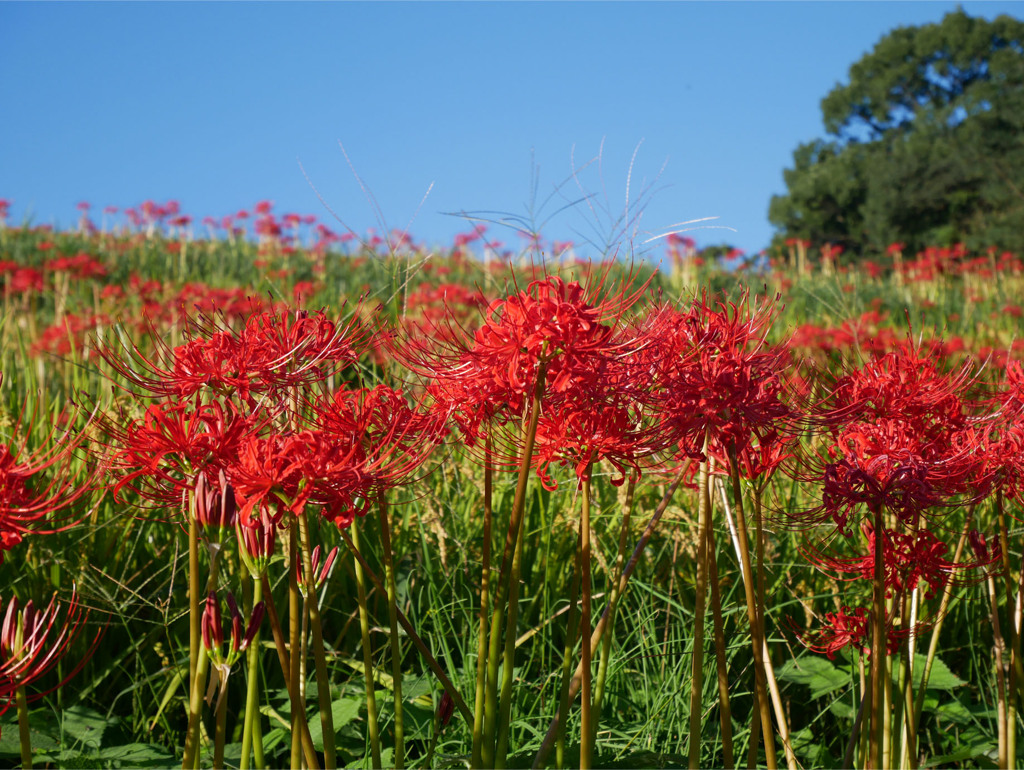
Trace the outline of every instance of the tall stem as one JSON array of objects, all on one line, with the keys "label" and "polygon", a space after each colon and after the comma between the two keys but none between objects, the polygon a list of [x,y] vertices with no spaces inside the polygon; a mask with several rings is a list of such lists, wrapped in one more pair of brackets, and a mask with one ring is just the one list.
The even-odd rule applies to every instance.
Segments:
[{"label": "tall stem", "polygon": [[611,646],[614,634],[615,615],[619,598],[618,584],[622,573],[625,561],[625,551],[628,543],[634,494],[636,484],[635,480],[629,479],[624,505],[615,568],[612,576],[608,610],[609,615],[607,630],[602,639],[597,675],[594,690],[594,712],[599,715],[601,711],[605,686],[610,660]]},{"label": "tall stem", "polygon": [[191,508],[193,504],[189,495],[190,500],[186,502],[188,519],[189,585],[189,677],[190,690],[194,688],[201,641],[201,611],[199,549],[199,525]]},{"label": "tall stem", "polygon": [[884,523],[882,510],[880,506],[874,510],[874,585],[872,618],[873,628],[873,637],[871,649],[871,683],[873,720],[871,734],[871,756],[872,766],[878,768],[882,767],[883,748],[885,729],[887,718],[883,682],[886,654],[886,618],[884,576]]},{"label": "tall stem", "polygon": [[329,675],[327,669],[321,622],[311,556],[311,544],[307,514],[304,510],[298,519],[305,590],[305,602],[312,631],[312,640],[316,671],[318,697],[324,746],[324,770],[334,770],[336,763],[335,741]]},{"label": "tall stem", "polygon": [[766,757],[766,764],[769,770],[775,770],[777,764],[764,660],[765,641],[759,621],[760,617],[755,588],[755,581],[750,557],[749,544],[737,456],[733,448],[729,450],[730,473],[734,492],[737,534],[747,606],[748,619],[750,624],[755,666],[755,685]]},{"label": "tall stem", "polygon": [[[260,669],[259,631],[257,630],[250,644],[247,654],[247,683],[242,742],[239,770],[249,770],[254,735],[258,729],[257,723],[260,718],[258,690],[258,684]],[[262,600],[262,582],[258,576],[253,576],[253,595],[252,606],[256,607]]]},{"label": "tall stem", "polygon": [[[370,629],[365,574],[361,561],[358,557],[354,562],[362,648],[367,710],[367,727],[371,750],[373,769],[382,768],[378,715],[375,694],[374,665],[369,633]],[[358,527],[354,526],[350,530],[354,549],[357,553],[360,547]]]},{"label": "tall stem", "polygon": [[507,630],[504,643],[496,739],[495,767],[500,769],[507,766],[507,757],[510,738],[512,690],[514,675],[515,641],[518,618],[519,588],[524,541],[525,526],[520,525],[508,586],[507,609],[508,613]]},{"label": "tall stem", "polygon": [[1007,691],[1004,670],[1005,644],[1002,636],[998,612],[998,600],[993,577],[989,575],[986,582],[990,598],[990,620],[992,624],[994,641],[993,648],[993,657],[997,686],[997,715],[999,768],[1008,768],[1008,757],[1007,734],[1008,730],[1007,717]]},{"label": "tall stem", "polygon": [[[399,607],[397,613],[398,621],[429,667],[450,697],[468,725],[472,724],[473,714],[451,680]],[[340,530],[340,535],[355,557],[359,561],[364,573],[371,581],[380,593],[386,595],[386,590],[383,583],[373,572],[344,530]]]},{"label": "tall stem", "polygon": [[720,725],[723,753],[723,763],[725,767],[734,767],[731,715],[731,708],[728,689],[728,677],[724,629],[713,526],[709,526],[707,532],[707,556],[711,594],[713,628],[719,696]]},{"label": "tall stem", "polygon": [[478,637],[474,713],[472,728],[472,742],[471,768],[482,768],[483,727],[488,645],[487,641],[490,577],[492,514],[492,496],[493,474],[490,462],[491,450],[491,438],[488,432],[485,441],[484,500],[481,585],[480,590],[479,631]]},{"label": "tall stem", "polygon": [[[580,524],[580,563],[582,599],[581,616],[581,635],[584,640],[588,640],[591,633],[591,550],[590,523],[591,486],[588,466],[588,474],[583,486],[582,514]],[[582,646],[581,723],[580,750],[580,770],[589,770],[593,765],[594,742],[596,733],[597,721],[592,711],[591,661],[592,657],[591,646],[585,642]]]},{"label": "tall stem", "polygon": [[301,694],[301,632],[303,608],[296,575],[298,533],[296,520],[292,517],[289,524],[288,548],[289,600],[289,673],[291,705],[291,766],[298,769],[301,765],[302,751],[301,742],[298,738],[301,730],[301,722],[305,720],[305,704]]},{"label": "tall stem", "polygon": [[28,715],[28,711],[27,698],[24,685],[17,688],[16,693],[20,746],[22,766],[23,770],[31,770],[33,766],[31,743],[31,736]]},{"label": "tall stem", "polygon": [[709,499],[708,488],[709,482],[708,461],[706,457],[708,442],[706,434],[703,448],[705,459],[701,462],[699,472],[697,554],[697,569],[695,585],[694,623],[692,645],[690,693],[689,738],[688,762],[690,770],[695,770],[701,766],[700,756],[703,708],[702,702],[703,684],[704,622],[707,582],[708,560],[707,535],[709,523]]},{"label": "tall stem", "polygon": [[[198,766],[202,703],[208,669],[209,659],[204,647],[199,645],[195,676],[191,683],[189,707],[189,717],[183,763],[183,770],[189,770]],[[207,594],[215,589],[217,584],[219,569],[219,547],[211,547],[209,548],[210,564],[210,570],[207,581]]]},{"label": "tall stem", "polygon": [[387,593],[390,637],[390,651],[392,666],[394,706],[394,740],[395,744],[393,762],[396,770],[401,770],[404,766],[404,728],[400,640],[398,634],[397,605],[397,591],[387,506],[383,493],[378,497],[378,506]]},{"label": "tall stem", "polygon": [[[303,709],[296,707],[300,700],[290,675],[291,667],[290,655],[287,650],[283,631],[273,598],[273,593],[268,579],[265,574],[261,580],[267,616],[271,626],[280,667],[284,676],[293,713],[298,715],[299,721],[298,741],[305,758],[306,767],[312,770],[318,770],[319,764],[305,717]],[[299,767],[298,763],[293,763],[291,767]],[[254,746],[258,744],[254,734]]]},{"label": "tall stem", "polygon": [[[488,637],[488,653],[487,680],[485,696],[484,733],[482,744],[482,759],[484,766],[497,766],[495,753],[498,716],[498,678],[502,649],[501,642],[506,603],[510,593],[510,569],[514,550],[517,546],[525,504],[525,498],[545,381],[547,364],[543,360],[539,366],[526,427],[524,433],[517,485],[498,577],[498,585],[494,597],[491,625]],[[515,636],[515,628],[510,626],[508,633]]]},{"label": "tall stem", "polygon": [[558,716],[558,729],[556,743],[556,769],[561,770],[565,767],[566,735],[570,696],[570,682],[576,642],[579,638],[578,615],[578,600],[581,577],[580,572],[580,557],[579,538],[578,540],[569,592],[569,606],[559,699]]},{"label": "tall stem", "polygon": [[766,628],[765,615],[767,604],[765,599],[766,591],[762,496],[764,485],[757,485],[754,490],[754,509],[756,548],[757,599],[759,631],[765,646],[764,653],[765,671],[769,692],[775,711],[777,728],[782,742],[789,770],[797,770],[798,764],[790,740],[789,727],[775,675],[770,653]]},{"label": "tall stem", "polygon": [[215,725],[213,765],[214,770],[223,770],[224,764],[224,748],[226,737],[227,692],[228,678],[226,669],[219,672],[221,678],[215,711]]},{"label": "tall stem", "polygon": [[203,692],[209,665],[209,658],[204,648],[201,647],[190,697],[189,708],[189,718],[182,766],[182,770],[192,770],[198,758],[199,728],[199,721],[201,713]]}]

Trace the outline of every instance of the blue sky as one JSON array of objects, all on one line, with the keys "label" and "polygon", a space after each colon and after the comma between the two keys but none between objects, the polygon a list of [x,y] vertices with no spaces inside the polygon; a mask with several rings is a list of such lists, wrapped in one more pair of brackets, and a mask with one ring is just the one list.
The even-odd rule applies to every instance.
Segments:
[{"label": "blue sky", "polygon": [[[819,101],[894,26],[937,22],[957,4],[922,2],[764,2],[498,3],[0,3],[0,198],[13,199],[13,219],[66,227],[77,221],[76,202],[123,207],[175,198],[190,215],[221,217],[269,198],[278,213],[314,214],[332,229],[341,229],[319,197],[353,230],[406,226],[416,240],[442,246],[469,226],[447,212],[504,211],[534,219],[549,239],[574,240],[586,256],[616,237],[624,211],[641,217],[622,242],[636,247],[679,222],[717,216],[704,224],[734,229],[693,229],[698,245],[727,242],[753,253],[768,245],[773,231],[766,217],[770,197],[785,190],[782,175],[798,143],[823,135]],[[1020,2],[965,2],[972,16],[1022,15]],[[487,234],[514,249],[522,243],[513,230],[494,225]],[[556,212],[583,194],[590,201]],[[351,168],[374,194],[371,204]]]}]

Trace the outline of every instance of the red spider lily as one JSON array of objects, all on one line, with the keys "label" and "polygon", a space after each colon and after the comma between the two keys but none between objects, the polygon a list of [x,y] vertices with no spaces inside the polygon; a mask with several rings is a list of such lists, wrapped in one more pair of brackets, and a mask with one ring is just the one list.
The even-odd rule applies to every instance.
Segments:
[{"label": "red spider lily", "polygon": [[817,416],[829,430],[832,439],[822,456],[812,460],[808,477],[822,483],[822,507],[795,517],[814,522],[831,518],[844,535],[851,519],[862,505],[872,512],[890,510],[904,523],[916,527],[920,517],[931,509],[948,504],[957,496],[981,497],[990,487],[993,471],[986,459],[986,432],[973,416],[978,406],[962,396],[972,383],[969,367],[949,376],[939,371],[924,349],[906,344],[899,350],[877,359],[838,380],[827,405]]},{"label": "red spider lily", "polygon": [[739,468],[742,475],[749,479],[767,479],[784,463],[795,458],[796,435],[782,433],[777,430],[772,430],[762,436],[758,436],[743,447],[738,456]]},{"label": "red spider lily", "polygon": [[113,488],[115,496],[122,494],[125,489],[130,489],[159,506],[177,505],[184,492],[192,492],[200,477],[209,474],[214,477],[226,468],[236,455],[243,439],[257,431],[261,425],[261,420],[244,416],[231,401],[213,400],[205,403],[196,397],[188,400],[159,402],[150,406],[142,420],[129,421],[123,428],[111,419],[103,421],[106,432],[114,444],[120,447],[110,461],[111,470],[119,477]]},{"label": "red spider lily", "polygon": [[853,609],[843,605],[838,612],[825,613],[823,627],[815,636],[805,636],[804,641],[808,648],[816,652],[827,654],[830,660],[835,658],[836,654],[850,644],[863,652],[869,637],[869,624],[866,609],[860,607]]},{"label": "red spider lily", "polygon": [[411,339],[395,355],[413,370],[430,379],[428,390],[439,413],[449,415],[459,427],[467,444],[473,446],[491,422],[501,424],[520,419],[542,368],[546,377],[542,387],[548,403],[596,378],[605,363],[626,352],[629,346],[614,333],[629,309],[639,301],[648,284],[629,289],[627,282],[613,292],[605,292],[604,276],[587,285],[564,281],[554,275],[532,281],[525,290],[491,303],[471,339],[454,320],[448,321],[448,334],[442,336],[447,352]]},{"label": "red spider lily", "polygon": [[314,406],[315,424],[338,453],[331,469],[312,496],[322,506],[324,515],[340,526],[348,526],[354,514],[363,514],[363,508],[344,501],[373,498],[395,486],[412,481],[414,472],[424,463],[445,434],[443,417],[434,412],[422,412],[409,406],[401,392],[383,385],[370,389],[341,390]]},{"label": "red spider lily", "polygon": [[613,485],[621,485],[627,477],[636,482],[641,475],[643,462],[652,455],[668,448],[665,432],[650,418],[643,372],[647,365],[642,336],[634,337],[637,348],[632,354],[609,360],[597,359],[591,376],[560,393],[548,393],[538,423],[533,464],[545,488],[553,490],[556,486],[548,471],[552,462],[573,466],[579,483],[589,480],[592,465],[604,459],[618,472],[610,480]]},{"label": "red spider lily", "polygon": [[[991,565],[999,556],[998,550],[995,554],[984,548],[980,548],[975,562],[954,563],[945,558],[950,546],[925,529],[904,533],[886,528],[883,533],[883,571],[886,596],[901,595],[916,588],[923,581],[926,585],[925,598],[931,598],[946,585],[956,572]],[[850,575],[849,580],[861,579],[873,581],[875,534],[870,526],[865,524],[866,552],[862,556],[846,558],[804,551],[805,556],[814,564],[820,568]],[[984,542],[984,538],[976,530],[971,535],[972,542]]]},{"label": "red spider lily", "polygon": [[368,335],[352,321],[340,326],[321,313],[311,314],[306,311],[261,312],[255,306],[241,332],[229,330],[210,317],[201,317],[188,325],[189,340],[177,348],[160,347],[153,361],[148,360],[136,346],[123,345],[123,350],[101,349],[101,354],[113,369],[137,387],[155,396],[186,397],[207,386],[218,394],[232,395],[255,407],[254,394],[269,394],[323,380],[331,373],[355,362],[367,343]]},{"label": "red spider lily", "polygon": [[230,668],[241,656],[251,643],[259,629],[265,610],[264,603],[260,602],[254,607],[246,629],[233,595],[228,591],[227,600],[231,616],[230,625],[230,639],[226,647],[223,631],[220,607],[215,592],[210,591],[202,617],[202,636],[203,644],[213,664],[222,669]]},{"label": "red spider lily", "polygon": [[[816,632],[800,634],[801,641],[812,651],[828,655],[829,659],[834,659],[836,654],[847,646],[852,646],[862,652],[870,653],[870,619],[864,607],[851,608],[845,605],[837,612],[829,612],[824,615],[822,628]],[[886,622],[886,655],[893,655],[898,652],[902,643],[910,634],[911,629],[896,627],[890,617]],[[926,624],[919,624],[914,628],[915,632],[928,628]]]},{"label": "red spider lily", "polygon": [[304,430],[294,434],[273,434],[263,437],[251,436],[242,442],[237,459],[227,469],[239,506],[239,519],[243,526],[252,526],[255,521],[279,523],[285,514],[300,515],[309,503],[321,506],[323,515],[339,526],[348,526],[356,515],[362,515],[365,500],[375,481],[361,448],[334,441],[330,435],[322,431]]},{"label": "red spider lily", "polygon": [[327,449],[317,435],[307,432],[299,436],[284,436],[276,433],[266,436],[247,436],[241,443],[237,457],[228,470],[239,507],[239,521],[244,527],[252,526],[256,520],[278,524],[286,511],[297,515],[302,512],[312,490],[303,474],[305,462],[317,448]]},{"label": "red spider lily", "polygon": [[660,357],[654,362],[655,402],[665,427],[675,435],[680,454],[701,459],[706,436],[711,453],[721,457],[733,452],[740,456],[752,440],[762,445],[794,416],[792,409],[782,400],[785,384],[783,369],[788,357],[785,348],[768,346],[766,335],[779,310],[776,301],[763,300],[751,311],[748,295],[744,294],[739,303],[719,303],[716,309],[711,306],[706,295],[696,298],[688,311],[681,313],[671,308],[663,309],[652,321],[651,333],[657,340]]},{"label": "red spider lily", "polygon": [[942,432],[965,426],[968,421],[963,394],[971,383],[972,367],[968,362],[958,371],[948,375],[939,370],[938,363],[942,358],[934,347],[905,343],[897,350],[871,361],[837,381],[831,395],[831,409],[823,414],[823,418],[843,423],[890,417],[908,422],[920,433]]},{"label": "red spider lily", "polygon": [[[88,613],[81,610],[76,594],[73,593],[65,611],[55,594],[45,609],[39,610],[30,599],[21,609],[16,597],[10,598],[0,631],[0,715],[13,705],[17,690],[32,684],[44,676],[58,663],[81,632]],[[88,656],[84,656],[62,680],[48,691],[31,694],[27,699],[35,700],[62,686],[81,670]]]},{"label": "red spider lily", "polygon": [[836,461],[825,465],[822,472],[822,510],[833,519],[841,532],[846,533],[848,521],[859,505],[864,504],[870,510],[889,510],[905,523],[915,525],[921,515],[930,509],[943,505],[954,495],[969,492],[981,483],[983,458],[979,457],[978,435],[972,430],[952,432],[925,442],[912,432],[912,426],[900,420],[880,419],[874,423],[856,423],[841,433],[836,446],[829,449]]},{"label": "red spider lily", "polygon": [[[70,430],[59,432],[56,424],[37,450],[30,451],[24,439],[20,447],[14,443],[0,443],[0,562],[6,551],[17,545],[27,533],[50,534],[70,528],[79,522],[86,513],[75,505],[92,489],[92,477],[78,472],[73,465],[75,451],[82,442],[83,432],[73,436]],[[22,427],[20,421],[15,428],[14,433],[30,433],[28,426]],[[55,422],[64,423],[70,416],[65,412]]]}]

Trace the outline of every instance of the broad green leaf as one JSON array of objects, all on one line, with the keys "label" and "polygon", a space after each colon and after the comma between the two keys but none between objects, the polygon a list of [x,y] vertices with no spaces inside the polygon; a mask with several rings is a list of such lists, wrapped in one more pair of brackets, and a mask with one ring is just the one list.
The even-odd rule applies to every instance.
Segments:
[{"label": "broad green leaf", "polygon": [[811,698],[816,699],[833,691],[849,685],[851,680],[850,674],[842,671],[834,666],[829,660],[819,657],[808,656],[797,660],[787,660],[785,664],[777,670],[776,675],[780,679],[806,685],[811,688]]},{"label": "broad green leaf", "polygon": [[133,743],[127,745],[106,747],[93,756],[104,763],[110,762],[119,767],[166,767],[174,764],[175,756],[163,747],[151,744]]},{"label": "broad green leaf", "polygon": [[[952,690],[965,684],[964,680],[956,676],[942,660],[937,657],[934,659],[927,685],[928,690]],[[916,654],[914,662],[914,688],[919,688],[922,680],[926,659],[924,655]]]},{"label": "broad green leaf", "polygon": [[102,742],[103,734],[108,725],[108,720],[98,712],[82,706],[73,706],[63,710],[61,722],[64,744],[70,744],[74,743],[89,748],[98,749]]},{"label": "broad green leaf", "polygon": [[[351,698],[344,698],[333,701],[331,710],[335,732],[357,718],[361,707],[364,703],[363,699]],[[308,722],[311,736],[314,747],[319,751],[323,750],[323,738],[322,725],[319,710],[308,719]]]}]

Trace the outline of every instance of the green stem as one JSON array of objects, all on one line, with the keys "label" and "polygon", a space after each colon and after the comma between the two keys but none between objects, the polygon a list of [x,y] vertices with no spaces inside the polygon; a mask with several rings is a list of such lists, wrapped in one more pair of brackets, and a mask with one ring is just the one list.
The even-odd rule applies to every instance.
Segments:
[{"label": "green stem", "polygon": [[556,767],[560,770],[565,767],[566,735],[570,695],[570,676],[576,643],[579,637],[578,618],[578,601],[581,580],[580,569],[580,551],[578,538],[576,554],[569,592],[569,605],[564,655],[563,660],[558,713],[558,730],[556,740]]},{"label": "green stem", "polygon": [[305,720],[305,704],[301,694],[301,628],[304,611],[298,586],[296,573],[298,533],[296,520],[293,516],[289,521],[288,540],[288,559],[287,566],[289,578],[288,587],[289,609],[289,689],[291,701],[291,767],[300,768],[302,753],[301,739],[297,739],[301,732],[301,722]]},{"label": "green stem", "polygon": [[[190,683],[192,688],[190,693],[188,731],[186,738],[185,755],[183,759],[183,770],[197,767],[200,759],[198,748],[200,740],[200,732],[203,696],[205,690],[209,659],[204,647],[200,645],[195,675]],[[210,562],[210,569],[206,589],[207,594],[216,589],[219,571],[219,557],[220,550],[211,546],[209,550]]]},{"label": "green stem", "polygon": [[201,611],[199,549],[199,526],[191,507],[193,503],[187,502],[188,527],[189,607],[189,680],[190,688],[194,689],[201,639]]},{"label": "green stem", "polygon": [[471,768],[483,768],[482,756],[485,684],[488,644],[487,637],[488,623],[492,526],[492,495],[493,473],[490,463],[491,447],[491,440],[489,432],[485,440],[484,497],[483,501],[484,509],[479,622],[474,713],[472,727],[473,738],[471,760]]},{"label": "green stem", "polygon": [[[291,668],[290,656],[287,650],[283,631],[273,598],[273,594],[268,578],[265,574],[261,579],[267,616],[270,623],[280,667],[285,680],[290,702],[294,715],[299,698],[290,676]],[[313,746],[307,722],[302,708],[297,708],[299,719],[299,743],[305,756],[306,766],[310,770],[318,770],[319,764],[316,752]],[[293,763],[292,767],[298,767],[298,763]],[[254,735],[254,746],[257,739]]]},{"label": "green stem", "polygon": [[330,680],[327,668],[320,613],[311,556],[311,545],[308,519],[305,509],[298,518],[305,591],[305,602],[312,631],[312,640],[316,671],[318,697],[324,746],[324,770],[335,770],[336,766],[335,740],[330,687]]},{"label": "green stem", "polygon": [[[487,683],[485,697],[484,734],[481,751],[484,766],[499,767],[495,753],[499,705],[498,696],[498,675],[503,652],[501,642],[506,603],[511,593],[510,567],[519,538],[525,504],[525,499],[545,382],[547,364],[543,360],[539,365],[524,436],[516,490],[503,553],[488,639]],[[514,639],[516,628],[510,625],[508,632]]]},{"label": "green stem", "polygon": [[213,766],[214,770],[223,770],[224,764],[224,749],[226,734],[227,694],[228,680],[227,671],[219,672],[222,678],[220,684],[216,707]]},{"label": "green stem", "polygon": [[393,762],[396,770],[401,770],[404,766],[404,728],[400,640],[398,634],[397,605],[397,591],[388,514],[385,498],[382,494],[378,499],[378,506],[387,593],[390,637],[390,650],[392,666],[394,706],[394,753]]},{"label": "green stem", "polygon": [[[366,695],[368,736],[370,740],[371,754],[374,769],[382,767],[377,706],[376,702],[373,658],[370,640],[370,629],[365,574],[360,559],[355,559],[354,564],[358,602]],[[359,551],[359,530],[354,526],[350,528],[353,549]]]},{"label": "green stem", "polygon": [[30,728],[29,724],[27,698],[24,685],[17,688],[16,695],[21,757],[23,770],[30,770],[33,766]]},{"label": "green stem", "polygon": [[[467,724],[471,726],[473,719],[473,713],[446,673],[400,608],[397,608],[398,621],[418,651],[422,655],[428,666],[451,697]],[[344,530],[340,530],[340,534],[347,546],[359,562],[364,572],[381,594],[386,594],[386,590],[382,581],[376,576],[360,553],[356,550],[351,539]]]},{"label": "green stem", "polygon": [[755,685],[768,770],[775,770],[777,763],[764,660],[765,645],[759,622],[759,613],[756,596],[755,583],[749,549],[749,540],[740,481],[738,461],[734,449],[730,449],[729,454],[730,472],[735,499],[736,525],[747,607],[748,620],[750,624],[755,668]]},{"label": "green stem", "polygon": [[[580,523],[580,563],[582,600],[580,632],[583,640],[589,640],[591,632],[591,540],[590,524],[591,485],[588,466],[586,479],[583,483],[583,492],[582,513]],[[580,749],[580,770],[589,770],[593,765],[594,742],[597,728],[597,720],[592,711],[592,652],[590,644],[584,643],[582,647],[581,722]]]},{"label": "green stem", "polygon": [[998,598],[996,592],[994,580],[991,575],[986,579],[990,600],[990,621],[992,625],[994,641],[993,648],[993,656],[997,687],[998,762],[1000,768],[1008,768],[1007,741],[1007,696],[1004,669],[1005,644],[1001,632],[998,611]]},{"label": "green stem", "polygon": [[886,717],[883,684],[884,665],[886,656],[886,620],[883,553],[884,535],[884,523],[882,510],[880,506],[874,510],[874,542],[873,607],[872,614],[873,634],[871,650],[871,683],[873,719],[871,733],[871,765],[876,768],[882,767],[883,747]]},{"label": "green stem", "polygon": [[[245,709],[243,720],[243,734],[239,770],[249,770],[251,753],[254,734],[258,728],[257,724],[260,718],[259,708],[258,685],[260,670],[259,632],[257,631],[247,652],[247,681]],[[262,582],[258,576],[253,576],[253,594],[252,607],[257,606],[262,600]]]},{"label": "green stem", "polygon": [[708,543],[707,547],[708,575],[711,591],[711,596],[714,642],[716,658],[716,669],[718,682],[720,722],[724,767],[734,767],[733,743],[726,652],[727,644],[724,632],[724,625],[717,566],[717,556],[713,526],[709,526],[707,530]]},{"label": "green stem", "polygon": [[766,591],[762,496],[764,485],[756,485],[754,489],[754,511],[756,546],[757,600],[759,632],[764,644],[765,673],[769,692],[774,707],[778,732],[782,742],[787,762],[788,770],[797,770],[798,764],[791,743],[788,723],[775,676],[770,654],[766,629],[765,614],[767,604],[765,599]]},{"label": "green stem", "polygon": [[[255,767],[259,770],[263,770],[267,767],[262,740],[263,736],[261,720],[257,709],[257,715],[253,722],[253,733],[252,738],[253,758]],[[308,734],[308,725],[306,730]]]},{"label": "green stem", "polygon": [[209,658],[204,648],[201,647],[192,688],[190,695],[188,727],[182,765],[183,770],[191,770],[195,765],[198,755],[199,731],[199,721],[201,713],[203,696],[209,664]]},{"label": "green stem", "polygon": [[509,583],[507,602],[508,616],[506,637],[504,642],[498,717],[496,737],[495,769],[507,768],[507,758],[510,736],[512,689],[514,674],[514,666],[516,633],[518,618],[519,588],[525,527],[521,526],[516,544]]},{"label": "green stem", "polygon": [[[709,498],[708,487],[709,483],[708,462],[706,458],[700,463],[698,494],[697,568],[695,582],[694,626],[693,630],[691,667],[688,762],[690,770],[702,767],[700,756],[703,708],[702,702],[703,690],[704,619],[707,588],[708,557],[707,552],[707,534],[709,526]],[[708,442],[705,435],[704,452],[706,457]]]},{"label": "green stem", "polygon": [[616,561],[611,583],[611,588],[608,606],[609,619],[606,632],[602,638],[598,668],[594,691],[594,713],[600,714],[610,660],[611,645],[614,632],[615,617],[619,596],[618,585],[625,562],[625,552],[628,542],[634,494],[636,484],[635,480],[630,479],[627,486]]},{"label": "green stem", "polygon": [[1020,640],[1015,617],[1016,609],[1011,576],[1008,533],[1005,513],[1003,508],[1002,493],[1001,489],[996,492],[996,509],[998,521],[1003,575],[1008,613],[1007,635],[1009,651],[1009,675],[1007,707],[1007,751],[1008,769],[1016,770],[1017,723],[1017,697],[1019,685],[1024,684],[1024,672],[1020,655]]},{"label": "green stem", "polygon": [[[935,617],[931,637],[919,688],[914,699],[913,713],[912,718],[915,735],[919,727],[927,687],[933,663],[936,657],[939,640],[939,635],[951,600],[953,586],[952,581],[947,579],[943,592],[938,612]],[[968,537],[973,510],[965,518],[964,526],[957,544],[952,562],[958,564],[962,554]]]}]

